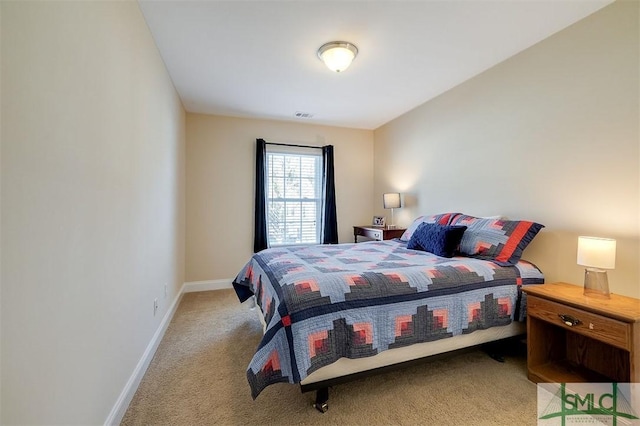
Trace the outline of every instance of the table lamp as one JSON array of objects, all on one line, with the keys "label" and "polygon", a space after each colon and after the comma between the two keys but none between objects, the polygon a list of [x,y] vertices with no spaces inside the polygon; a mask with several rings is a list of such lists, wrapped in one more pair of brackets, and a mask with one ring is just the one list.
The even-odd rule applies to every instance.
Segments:
[{"label": "table lamp", "polygon": [[394,229],[395,227],[393,216],[394,208],[401,208],[401,198],[400,193],[383,193],[383,204],[385,209],[391,209],[391,224],[387,227],[390,229]]},{"label": "table lamp", "polygon": [[616,240],[605,238],[578,236],[577,264],[585,266],[584,287],[584,295],[609,298],[610,296],[607,274],[606,269],[615,269],[616,245]]}]

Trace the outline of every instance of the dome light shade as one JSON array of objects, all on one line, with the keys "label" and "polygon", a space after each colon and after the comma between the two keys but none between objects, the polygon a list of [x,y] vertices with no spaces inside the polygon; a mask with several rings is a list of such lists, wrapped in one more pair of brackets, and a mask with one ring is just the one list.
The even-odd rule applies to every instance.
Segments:
[{"label": "dome light shade", "polygon": [[341,72],[348,68],[353,60],[357,55],[358,51],[357,47],[352,43],[341,41],[332,41],[321,46],[318,51],[318,56],[326,65],[329,69],[335,72]]}]

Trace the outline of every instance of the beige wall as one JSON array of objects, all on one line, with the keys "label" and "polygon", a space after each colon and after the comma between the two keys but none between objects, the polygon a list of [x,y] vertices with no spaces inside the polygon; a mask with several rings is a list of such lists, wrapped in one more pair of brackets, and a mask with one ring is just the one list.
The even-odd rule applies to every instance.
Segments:
[{"label": "beige wall", "polygon": [[395,189],[405,193],[407,207],[400,210],[398,222],[408,224],[419,214],[458,211],[476,215],[502,214],[514,219],[530,219],[547,226],[525,252],[524,258],[534,261],[544,270],[548,282],[560,280],[582,284],[583,267],[576,265],[577,235],[590,235],[616,238],[618,242],[616,269],[609,274],[612,291],[640,298],[639,229],[640,225],[639,78],[639,51],[638,2],[617,2],[376,130],[374,156],[375,194]]},{"label": "beige wall", "polygon": [[255,141],[259,137],[269,141],[320,146],[334,144],[337,213],[340,242],[353,242],[353,225],[370,223],[373,203],[373,131],[312,125],[304,123],[284,122],[191,114],[187,115],[187,281],[216,280],[233,279],[253,253]]},{"label": "beige wall", "polygon": [[[184,280],[185,114],[136,2],[1,2],[2,77],[1,187],[1,336],[1,424],[102,424],[106,420]],[[153,316],[153,298],[159,298],[159,312]],[[164,297],[164,283],[168,284],[168,296]]]}]

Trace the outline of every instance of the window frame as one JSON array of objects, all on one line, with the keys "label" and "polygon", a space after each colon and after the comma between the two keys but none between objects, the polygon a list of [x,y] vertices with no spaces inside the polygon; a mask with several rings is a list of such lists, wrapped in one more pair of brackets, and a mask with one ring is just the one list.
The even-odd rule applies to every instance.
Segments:
[{"label": "window frame", "polygon": [[[321,148],[310,148],[275,145],[267,145],[265,167],[265,192],[267,241],[268,247],[278,247],[312,245],[321,244],[323,199],[322,180],[323,155]],[[288,177],[293,181],[298,181],[299,196],[290,197],[287,193],[287,172],[286,168],[287,158],[296,159],[301,163],[306,158],[313,158],[313,197],[305,197],[303,193],[303,180],[311,178],[311,176],[304,176],[302,163],[298,166],[298,174]],[[282,222],[283,238],[275,238],[272,216],[272,212],[275,203],[284,203],[284,218]],[[310,222],[304,218],[304,205],[314,204],[315,215],[313,220],[314,226],[314,240],[305,240],[304,226]],[[282,176],[275,174],[274,159],[277,155],[283,157]],[[275,179],[282,179],[282,196],[276,198],[273,193],[275,189],[273,183]],[[295,210],[295,204],[298,204],[298,220],[289,217],[289,212]],[[290,239],[291,234],[286,234],[293,228],[298,228],[297,235]],[[293,224],[298,226],[289,227]],[[287,210],[291,206],[292,210]]]}]

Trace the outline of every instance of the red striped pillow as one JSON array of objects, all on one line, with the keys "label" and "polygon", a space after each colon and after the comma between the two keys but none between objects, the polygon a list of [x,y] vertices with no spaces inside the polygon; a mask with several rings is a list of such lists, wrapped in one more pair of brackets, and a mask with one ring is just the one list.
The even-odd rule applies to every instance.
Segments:
[{"label": "red striped pillow", "polygon": [[465,215],[458,215],[453,218],[450,225],[463,225],[467,227],[460,244],[460,254],[476,258],[494,261],[502,265],[515,265],[520,259],[524,250],[537,234],[545,226],[538,223],[527,221],[520,221],[497,219],[486,219]]}]

